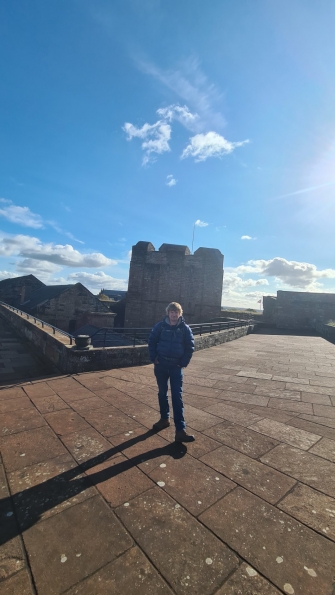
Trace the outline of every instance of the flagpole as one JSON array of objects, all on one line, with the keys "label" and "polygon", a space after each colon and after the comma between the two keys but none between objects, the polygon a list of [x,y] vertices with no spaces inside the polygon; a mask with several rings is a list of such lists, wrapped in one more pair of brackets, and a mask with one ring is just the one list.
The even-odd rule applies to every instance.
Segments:
[{"label": "flagpole", "polygon": [[193,230],[192,241],[192,245],[191,254],[193,254],[194,239],[195,231],[195,221],[194,223]]}]

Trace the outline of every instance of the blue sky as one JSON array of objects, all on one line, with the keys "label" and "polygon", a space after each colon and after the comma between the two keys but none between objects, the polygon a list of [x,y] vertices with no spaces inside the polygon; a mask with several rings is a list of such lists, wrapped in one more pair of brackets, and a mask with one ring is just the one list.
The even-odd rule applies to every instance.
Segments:
[{"label": "blue sky", "polygon": [[151,241],[157,249],[163,242],[191,245],[195,221],[194,250],[201,246],[217,248],[225,255],[223,305],[257,307],[258,298],[283,290],[335,292],[334,234],[335,188],[335,3],[331,0],[252,0],[203,2],[199,0],[21,0],[17,2],[5,0],[0,7],[0,152],[0,278],[32,273],[48,284],[82,282],[96,294],[102,287],[125,289],[127,284],[131,246],[140,240]]}]

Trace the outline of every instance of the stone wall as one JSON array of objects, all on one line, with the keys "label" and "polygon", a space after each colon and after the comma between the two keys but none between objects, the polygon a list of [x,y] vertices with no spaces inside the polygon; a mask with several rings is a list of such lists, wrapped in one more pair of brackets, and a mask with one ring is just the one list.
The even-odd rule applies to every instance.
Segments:
[{"label": "stone wall", "polygon": [[308,329],[315,328],[315,323],[326,323],[330,320],[335,320],[335,294],[324,293],[277,291],[277,297],[267,296],[263,296],[263,308],[264,306],[263,318],[264,322],[272,324],[278,328],[303,329]]},{"label": "stone wall", "polygon": [[[71,374],[90,371],[142,365],[150,363],[147,344],[133,347],[122,347],[96,348],[88,350],[78,350],[69,344],[69,338],[59,333],[53,334],[52,330],[36,325],[24,315],[17,314],[0,304],[0,316],[4,317],[8,323],[12,325],[20,335],[31,342],[39,353],[47,358],[64,374]],[[195,347],[196,351],[237,339],[246,335],[253,331],[254,326],[245,326],[205,335],[195,337]]]},{"label": "stone wall", "polygon": [[157,252],[151,242],[138,242],[132,249],[132,257],[130,265],[129,284],[126,300],[125,321],[124,326],[132,328],[143,327],[150,327],[164,317],[167,304],[172,301],[178,302],[182,305],[186,322],[190,324],[204,322],[221,314],[222,283],[223,279],[223,256],[219,250],[207,248],[198,248],[192,256],[188,247],[170,244],[163,244]]},{"label": "stone wall", "polygon": [[328,324],[324,324],[319,322],[315,322],[314,329],[323,337],[330,342],[335,344],[335,326],[330,325]]},{"label": "stone wall", "polygon": [[294,292],[288,291],[278,291],[277,296],[275,312],[275,320],[277,328],[286,328],[307,329],[314,328],[315,322],[327,322],[332,319],[335,319],[335,294],[325,293]]},{"label": "stone wall", "polygon": [[275,317],[277,302],[277,298],[274,296],[263,296],[263,318],[264,322],[274,323],[275,325]]},{"label": "stone wall", "polygon": [[[76,283],[72,288],[68,289],[55,298],[52,298],[45,303],[37,307],[34,311],[34,315],[44,321],[62,330],[72,333],[82,325],[81,320],[86,312],[93,313],[101,312],[108,316],[110,311],[107,306],[102,302],[80,283]],[[111,315],[110,320],[115,319]]]}]

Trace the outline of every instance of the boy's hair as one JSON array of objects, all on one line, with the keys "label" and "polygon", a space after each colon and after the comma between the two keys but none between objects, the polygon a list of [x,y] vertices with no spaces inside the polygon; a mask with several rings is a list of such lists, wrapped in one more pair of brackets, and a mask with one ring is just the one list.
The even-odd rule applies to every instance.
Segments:
[{"label": "boy's hair", "polygon": [[169,311],[173,310],[178,312],[180,316],[183,314],[183,310],[181,305],[179,303],[175,302],[171,302],[166,308],[166,313],[168,316]]}]

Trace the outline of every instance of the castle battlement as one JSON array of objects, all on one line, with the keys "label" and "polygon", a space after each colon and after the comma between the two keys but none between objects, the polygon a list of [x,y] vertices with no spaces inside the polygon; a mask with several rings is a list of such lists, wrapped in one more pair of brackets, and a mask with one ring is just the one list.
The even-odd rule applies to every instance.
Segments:
[{"label": "castle battlement", "polygon": [[220,315],[223,277],[223,254],[217,249],[200,247],[192,254],[187,246],[163,243],[157,252],[151,242],[139,241],[132,249],[132,257],[130,265],[129,283],[126,301],[125,327],[149,327],[164,317],[166,305],[172,301],[179,302],[183,307],[185,318],[188,323],[199,323]]}]

